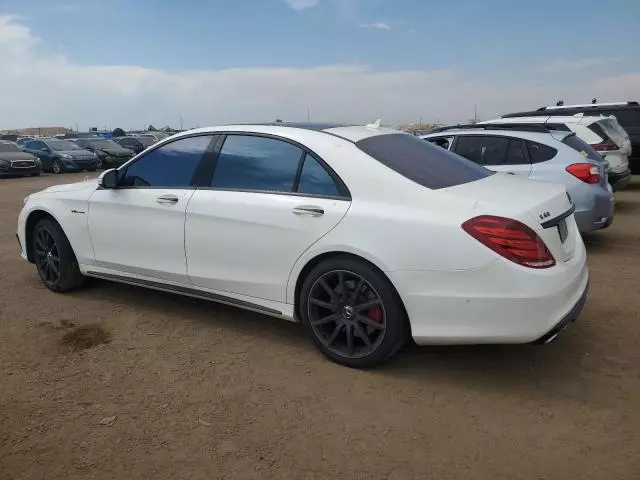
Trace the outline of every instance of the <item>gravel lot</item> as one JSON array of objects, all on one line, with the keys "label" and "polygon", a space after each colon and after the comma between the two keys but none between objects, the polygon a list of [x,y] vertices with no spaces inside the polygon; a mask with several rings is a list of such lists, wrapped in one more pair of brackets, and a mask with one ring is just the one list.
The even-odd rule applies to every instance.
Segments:
[{"label": "gravel lot", "polygon": [[[310,344],[296,325],[206,302],[99,281],[69,295],[56,295],[44,289],[33,266],[20,259],[14,229],[23,197],[48,185],[81,180],[82,174],[22,179],[0,179],[0,479],[88,479],[201,479],[419,479],[640,479],[640,188],[640,178],[617,196],[617,218],[610,229],[587,237],[592,291],[581,319],[549,346],[407,348],[389,365],[373,371],[355,371],[329,363]],[[111,342],[78,352],[61,343],[62,336],[73,327],[99,323],[111,334]]]}]

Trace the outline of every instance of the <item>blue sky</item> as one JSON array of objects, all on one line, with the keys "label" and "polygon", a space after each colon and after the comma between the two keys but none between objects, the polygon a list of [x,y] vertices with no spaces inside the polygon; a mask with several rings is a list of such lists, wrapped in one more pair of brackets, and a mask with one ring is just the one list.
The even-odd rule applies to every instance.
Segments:
[{"label": "blue sky", "polygon": [[[251,0],[222,1],[186,0],[0,0],[0,15],[10,15],[9,26],[28,30],[28,40],[36,40],[27,52],[42,61],[58,57],[74,69],[131,66],[165,74],[202,71],[215,72],[243,69],[269,75],[272,69],[295,69],[285,83],[294,82],[291,95],[301,95],[297,103],[310,103],[314,92],[301,92],[296,75],[320,67],[364,69],[371,92],[385,97],[384,86],[403,89],[401,78],[388,85],[386,76],[406,72],[420,72],[430,77],[446,73],[462,83],[467,105],[478,103],[491,115],[502,105],[484,105],[484,94],[492,85],[512,91],[522,84],[544,96],[540,89],[548,89],[548,102],[560,95],[568,95],[584,86],[586,95],[601,93],[602,87],[588,86],[588,82],[607,82],[612,77],[634,75],[640,71],[640,27],[640,1],[517,1],[493,0],[471,1],[383,0]],[[448,112],[426,108],[423,116],[447,117]],[[395,109],[390,113],[394,121],[402,121],[403,111]],[[628,77],[624,84],[624,94],[635,94]],[[261,111],[244,108],[242,115],[260,116]],[[328,81],[340,91],[339,74]],[[266,117],[276,113],[270,104],[263,109]],[[471,99],[475,83],[483,94]],[[406,121],[419,113],[407,108]],[[327,112],[342,120],[346,112]],[[234,115],[221,115],[220,121],[236,119]],[[193,121],[210,121],[199,113]],[[345,83],[358,79],[344,76]],[[323,96],[332,92],[323,87]],[[107,123],[122,120],[107,118]],[[442,79],[438,86],[450,83]],[[62,114],[60,121],[70,121]]]}]

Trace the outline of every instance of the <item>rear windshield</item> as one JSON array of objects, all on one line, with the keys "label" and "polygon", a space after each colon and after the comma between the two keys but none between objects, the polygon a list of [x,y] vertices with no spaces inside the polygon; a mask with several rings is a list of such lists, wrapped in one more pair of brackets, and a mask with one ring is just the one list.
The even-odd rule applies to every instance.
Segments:
[{"label": "rear windshield", "polygon": [[458,155],[426,141],[411,135],[398,133],[374,136],[359,141],[355,144],[364,152],[386,166],[407,178],[425,187],[432,189],[439,189],[475,181],[490,176],[493,172]]},{"label": "rear windshield", "polygon": [[562,142],[567,145],[579,152],[586,157],[598,161],[602,161],[603,157],[587,143],[580,139],[575,135],[570,135],[565,138]]}]

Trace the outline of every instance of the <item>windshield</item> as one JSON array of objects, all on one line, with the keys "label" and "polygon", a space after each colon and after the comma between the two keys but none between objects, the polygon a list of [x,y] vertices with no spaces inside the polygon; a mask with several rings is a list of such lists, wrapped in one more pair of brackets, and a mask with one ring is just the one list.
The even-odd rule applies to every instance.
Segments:
[{"label": "windshield", "polygon": [[579,152],[584,156],[593,160],[599,161],[599,162],[603,161],[603,157],[594,149],[588,144],[579,138],[574,134],[566,137],[562,142],[575,150]]},{"label": "windshield", "polygon": [[86,144],[94,148],[101,149],[107,149],[120,148],[122,147],[115,142],[111,140],[106,140],[102,139],[100,140],[91,140],[85,141]]},{"label": "windshield", "polygon": [[81,148],[76,144],[70,141],[66,140],[50,140],[45,143],[53,150],[56,151],[61,151],[80,150]]},{"label": "windshield", "polygon": [[388,167],[407,178],[425,187],[432,189],[445,188],[478,180],[490,176],[493,172],[441,147],[434,145],[427,141],[408,134],[387,134],[370,137],[359,141],[356,144],[361,150]]},{"label": "windshield", "polygon": [[141,136],[139,137],[134,137],[145,147],[147,147],[155,143],[157,143],[156,142],[155,138],[146,136]]},{"label": "windshield", "polygon": [[14,143],[10,142],[0,142],[0,152],[6,153],[15,152],[19,152],[21,151],[19,147]]}]

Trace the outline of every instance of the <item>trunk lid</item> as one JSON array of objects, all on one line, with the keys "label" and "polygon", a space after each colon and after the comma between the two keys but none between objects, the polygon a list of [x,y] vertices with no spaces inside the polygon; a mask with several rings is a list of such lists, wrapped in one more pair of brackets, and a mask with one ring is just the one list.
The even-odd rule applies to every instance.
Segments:
[{"label": "trunk lid", "polygon": [[527,225],[535,231],[545,243],[558,263],[567,261],[573,256],[578,233],[573,214],[573,205],[564,185],[548,182],[534,181],[508,174],[496,173],[495,175],[476,181],[447,188],[442,190],[460,197],[468,198],[474,201],[474,215],[495,215],[517,220]]}]

